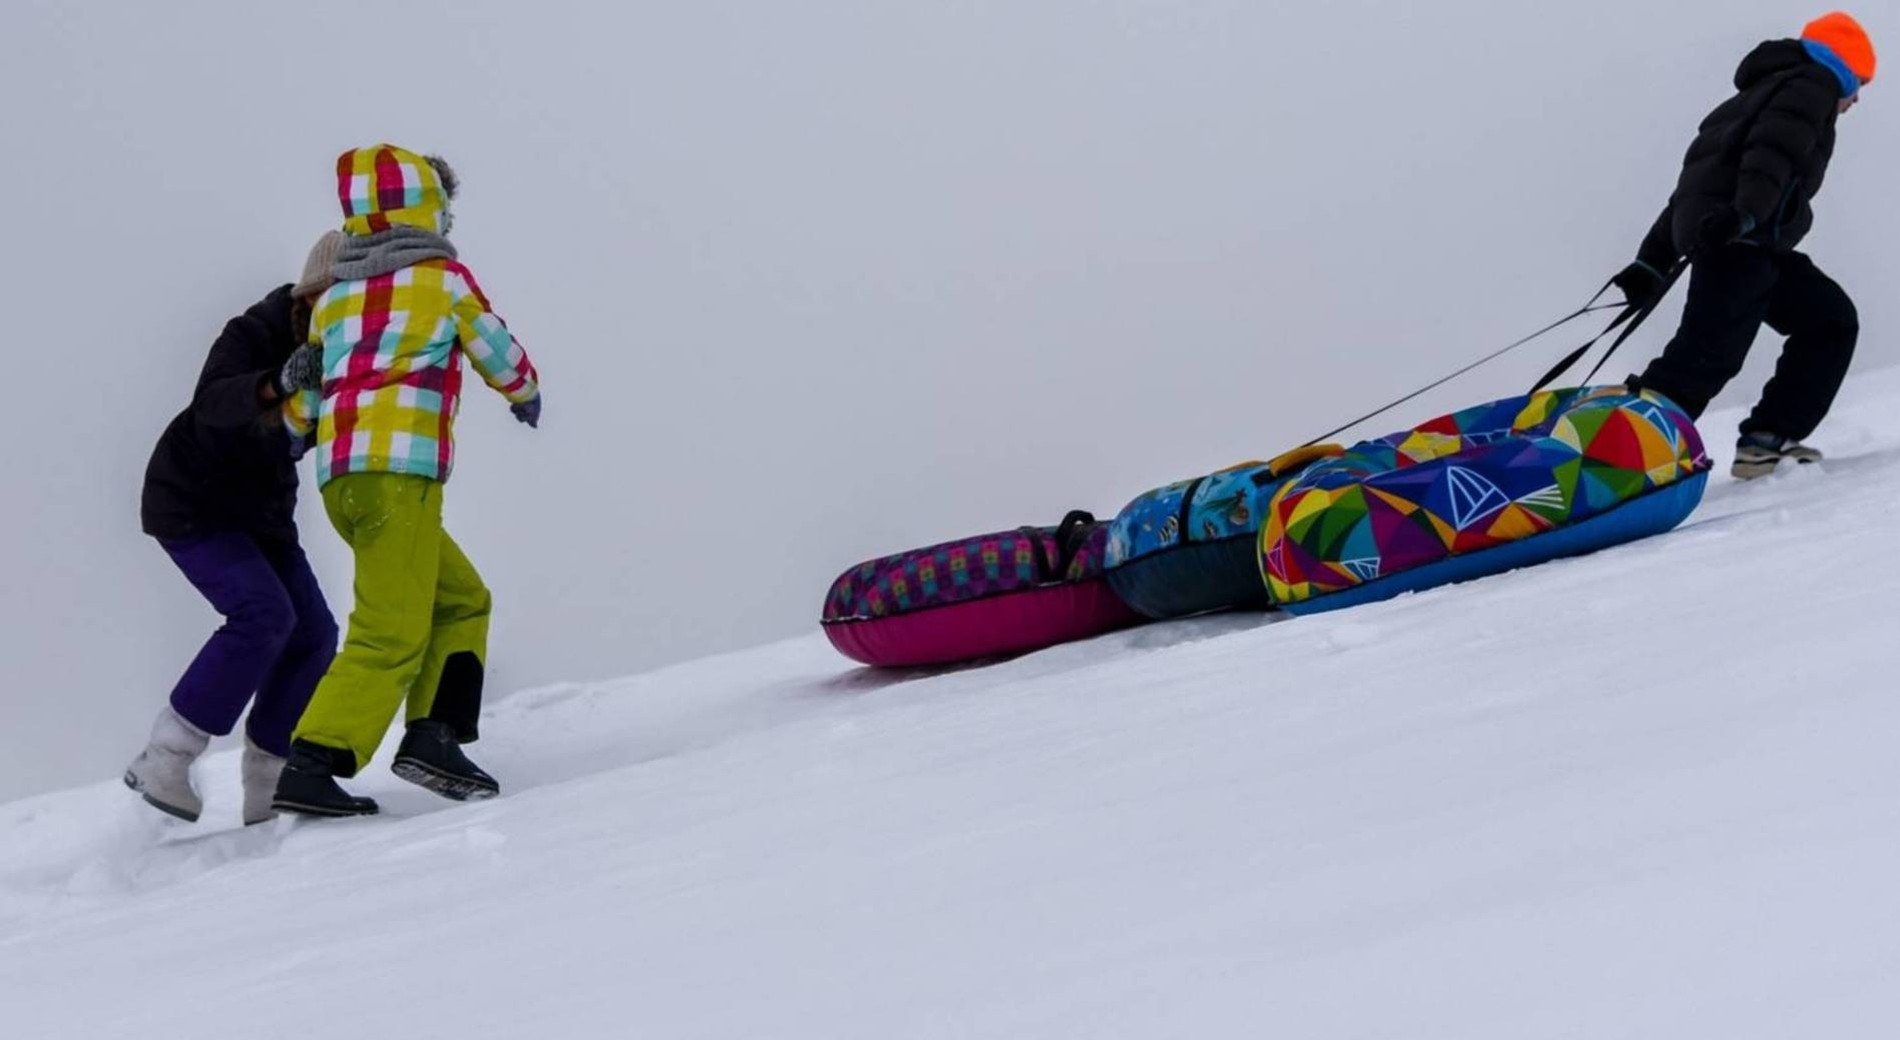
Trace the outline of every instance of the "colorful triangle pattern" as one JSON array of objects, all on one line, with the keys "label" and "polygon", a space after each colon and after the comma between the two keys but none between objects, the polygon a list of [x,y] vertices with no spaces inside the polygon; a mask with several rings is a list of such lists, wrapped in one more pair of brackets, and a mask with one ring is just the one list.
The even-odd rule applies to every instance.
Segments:
[{"label": "colorful triangle pattern", "polygon": [[1260,539],[1260,557],[1271,600],[1282,604],[1302,602],[1454,556],[1529,537],[1602,514],[1647,493],[1709,469],[1710,463],[1691,418],[1666,398],[1648,393],[1596,393],[1575,387],[1500,400],[1436,418],[1414,428],[1358,444],[1281,486],[1268,505]]}]

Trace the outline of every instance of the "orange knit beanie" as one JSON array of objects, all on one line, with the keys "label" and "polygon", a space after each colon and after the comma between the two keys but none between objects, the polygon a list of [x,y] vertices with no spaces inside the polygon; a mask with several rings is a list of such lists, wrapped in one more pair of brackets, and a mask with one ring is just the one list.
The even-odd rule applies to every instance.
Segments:
[{"label": "orange knit beanie", "polygon": [[1871,40],[1862,26],[1849,14],[1837,11],[1821,16],[1803,28],[1801,39],[1821,44],[1834,52],[1848,67],[1862,83],[1872,83],[1876,69],[1876,55]]}]

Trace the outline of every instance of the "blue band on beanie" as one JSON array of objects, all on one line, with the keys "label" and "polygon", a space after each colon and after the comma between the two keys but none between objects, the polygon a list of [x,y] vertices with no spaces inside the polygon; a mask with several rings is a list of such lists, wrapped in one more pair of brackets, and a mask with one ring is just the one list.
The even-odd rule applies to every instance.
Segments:
[{"label": "blue band on beanie", "polygon": [[1840,81],[1843,99],[1852,97],[1859,92],[1862,84],[1859,78],[1839,55],[1831,48],[1819,42],[1804,39],[1801,42],[1811,57],[1834,73]]}]

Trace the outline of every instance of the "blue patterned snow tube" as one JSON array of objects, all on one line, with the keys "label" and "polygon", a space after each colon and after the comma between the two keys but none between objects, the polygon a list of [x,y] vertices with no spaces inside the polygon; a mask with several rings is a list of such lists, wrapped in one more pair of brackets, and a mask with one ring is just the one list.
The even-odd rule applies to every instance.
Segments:
[{"label": "blue patterned snow tube", "polygon": [[1338,447],[1327,445],[1292,453],[1269,462],[1251,462],[1149,491],[1128,504],[1110,525],[1106,561],[1109,583],[1122,600],[1149,619],[1167,619],[1227,609],[1264,609],[1270,606],[1258,566],[1258,534],[1269,503],[1281,487],[1316,461],[1337,454]]}]

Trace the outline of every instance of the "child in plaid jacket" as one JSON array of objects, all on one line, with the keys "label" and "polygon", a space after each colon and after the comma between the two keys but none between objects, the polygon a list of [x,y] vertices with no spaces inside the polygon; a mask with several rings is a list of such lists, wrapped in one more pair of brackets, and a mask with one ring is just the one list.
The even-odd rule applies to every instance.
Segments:
[{"label": "child in plaid jacket", "polygon": [[352,776],[372,757],[398,705],[407,702],[407,730],[394,766],[397,774],[454,799],[491,797],[499,786],[458,749],[476,737],[491,602],[480,576],[441,526],[442,487],[454,467],[453,425],[460,403],[463,360],[508,401],[519,420],[537,427],[541,402],[537,372],[445,237],[457,181],[446,163],[386,144],[345,152],[337,162],[337,180],[347,236],[332,271],[338,281],[316,302],[311,337],[322,356],[323,386],[287,401],[284,420],[297,444],[314,443],[318,481],[330,520],[354,552],[356,602],[344,648],[318,688],[296,730],[275,807],[318,816],[376,812],[375,802],[347,795],[332,778]]},{"label": "child in plaid jacket", "polygon": [[[355,472],[408,473],[446,482],[453,467],[452,425],[460,405],[462,355],[485,381],[520,411],[538,399],[537,372],[445,238],[454,175],[446,186],[435,165],[404,150],[386,146],[350,151],[339,159],[339,192],[346,214],[345,231],[353,237],[336,264],[341,280],[317,300],[311,340],[323,349],[325,379],[321,394],[313,390],[294,397],[285,410],[286,424],[297,441],[316,433],[318,484]],[[378,241],[402,244],[380,264],[369,258]]]}]

